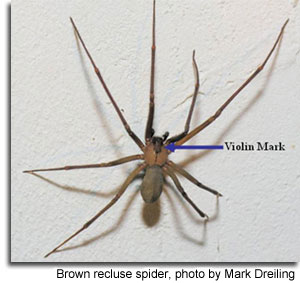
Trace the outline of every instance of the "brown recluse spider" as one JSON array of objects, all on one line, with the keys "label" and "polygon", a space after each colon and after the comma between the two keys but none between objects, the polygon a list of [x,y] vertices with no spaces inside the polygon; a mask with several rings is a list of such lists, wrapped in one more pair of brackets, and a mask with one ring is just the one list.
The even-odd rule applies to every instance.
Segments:
[{"label": "brown recluse spider", "polygon": [[183,197],[197,212],[202,217],[208,219],[207,215],[199,209],[189,197],[182,187],[178,178],[175,173],[176,172],[183,176],[197,186],[217,196],[222,196],[219,192],[208,187],[201,183],[180,166],[169,160],[170,151],[164,147],[172,142],[176,145],[181,145],[185,143],[217,119],[234,98],[251,82],[264,67],[278,44],[288,20],[284,24],[272,48],[263,62],[250,76],[227,100],[212,116],[191,131],[189,131],[192,116],[199,88],[199,75],[194,50],[192,56],[192,60],[196,78],[193,96],[183,133],[168,138],[169,134],[167,131],[162,137],[154,136],[153,122],[155,105],[154,99],[155,59],[156,48],[155,37],[155,0],[153,0],[152,36],[151,59],[150,93],[148,117],[145,132],[145,144],[140,139],[131,129],[110,92],[100,72],[86,46],[72,18],[70,19],[76,35],[79,39],[91,63],[98,78],[115,109],[126,131],[143,153],[125,157],[120,159],[105,163],[82,165],[70,165],[62,167],[43,169],[37,169],[24,171],[24,173],[29,173],[45,171],[50,171],[69,170],[87,168],[95,168],[115,166],[132,161],[143,160],[143,163],[137,166],[129,175],[114,198],[92,218],[88,221],[78,230],[47,254],[44,256],[47,257],[58,250],[62,246],[87,228],[113,205],[114,205],[123,194],[129,185],[142,170],[146,171],[141,186],[141,193],[143,200],[147,203],[153,203],[160,197],[164,180],[164,175],[169,176],[173,181],[176,187]]}]

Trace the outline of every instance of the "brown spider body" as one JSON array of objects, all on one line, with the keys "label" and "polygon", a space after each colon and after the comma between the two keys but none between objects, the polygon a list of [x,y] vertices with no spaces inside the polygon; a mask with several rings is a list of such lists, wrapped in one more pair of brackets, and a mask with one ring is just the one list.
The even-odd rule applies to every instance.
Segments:
[{"label": "brown spider body", "polygon": [[189,131],[190,123],[198,92],[199,92],[199,76],[198,69],[195,58],[195,51],[193,51],[193,65],[196,77],[193,97],[183,132],[167,139],[169,133],[167,132],[161,137],[154,136],[153,124],[154,114],[154,97],[155,53],[156,49],[155,40],[155,0],[153,0],[153,7],[152,37],[151,56],[151,66],[150,85],[149,106],[148,119],[146,124],[145,137],[145,143],[143,143],[135,133],[131,129],[119,108],[103,78],[99,69],[96,65],[83,40],[72,18],[70,19],[76,35],[79,39],[91,63],[98,78],[117,113],[124,127],[128,134],[141,150],[143,154],[135,154],[112,161],[103,163],[80,165],[70,165],[62,167],[43,169],[37,169],[24,171],[24,173],[33,173],[39,171],[52,171],[94,168],[98,168],[114,166],[141,159],[143,163],[137,166],[128,176],[113,199],[93,217],[89,220],[78,230],[47,254],[46,257],[55,252],[62,246],[80,233],[86,229],[113,205],[117,202],[137,175],[143,170],[145,170],[145,175],[141,187],[141,193],[142,197],[146,203],[153,203],[161,196],[164,180],[164,176],[169,176],[172,180],[176,188],[182,196],[193,208],[200,216],[208,219],[208,216],[197,207],[184,190],[176,174],[177,172],[195,185],[219,197],[221,194],[201,183],[194,177],[180,166],[168,159],[171,152],[164,147],[172,142],[176,145],[182,145],[192,138],[216,120],[221,115],[223,111],[240,92],[244,88],[249,84],[264,67],[278,44],[288,20],[284,24],[272,48],[263,62],[250,76],[217,110],[213,115],[191,131]]},{"label": "brown spider body", "polygon": [[160,197],[163,187],[164,180],[163,175],[163,171],[162,167],[167,163],[169,153],[167,149],[163,146],[165,138],[157,137],[152,137],[150,142],[145,146],[144,151],[144,159],[147,166],[145,170],[145,175],[141,187],[141,193],[143,200],[147,203],[152,203],[156,201]]}]

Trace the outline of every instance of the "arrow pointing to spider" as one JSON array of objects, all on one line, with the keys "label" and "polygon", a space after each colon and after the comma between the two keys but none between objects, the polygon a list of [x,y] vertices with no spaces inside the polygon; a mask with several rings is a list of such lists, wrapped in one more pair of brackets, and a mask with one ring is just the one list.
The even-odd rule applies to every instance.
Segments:
[{"label": "arrow pointing to spider", "polygon": [[200,149],[209,150],[221,150],[225,147],[222,145],[175,145],[175,143],[171,143],[164,147],[172,152],[174,152],[176,150],[183,150],[181,149],[190,150]]}]

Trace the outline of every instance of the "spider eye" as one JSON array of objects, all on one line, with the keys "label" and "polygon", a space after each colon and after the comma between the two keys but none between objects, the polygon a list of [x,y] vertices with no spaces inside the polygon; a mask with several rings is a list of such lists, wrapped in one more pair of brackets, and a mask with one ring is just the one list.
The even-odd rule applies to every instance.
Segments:
[{"label": "spider eye", "polygon": [[154,149],[156,153],[157,153],[161,152],[161,148],[163,144],[163,138],[159,137],[152,137],[152,144],[154,145]]}]

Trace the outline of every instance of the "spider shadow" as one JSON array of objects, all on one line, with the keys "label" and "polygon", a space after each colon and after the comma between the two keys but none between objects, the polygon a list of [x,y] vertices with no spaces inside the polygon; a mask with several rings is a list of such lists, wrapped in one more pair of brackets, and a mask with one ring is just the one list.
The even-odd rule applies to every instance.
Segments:
[{"label": "spider shadow", "polygon": [[74,186],[70,186],[61,184],[54,181],[41,175],[34,172],[30,173],[29,174],[33,175],[50,184],[56,187],[69,192],[80,193],[89,195],[94,196],[100,197],[104,197],[106,198],[114,195],[117,193],[117,189],[114,189],[114,190],[107,193],[99,192],[76,187]]}]

